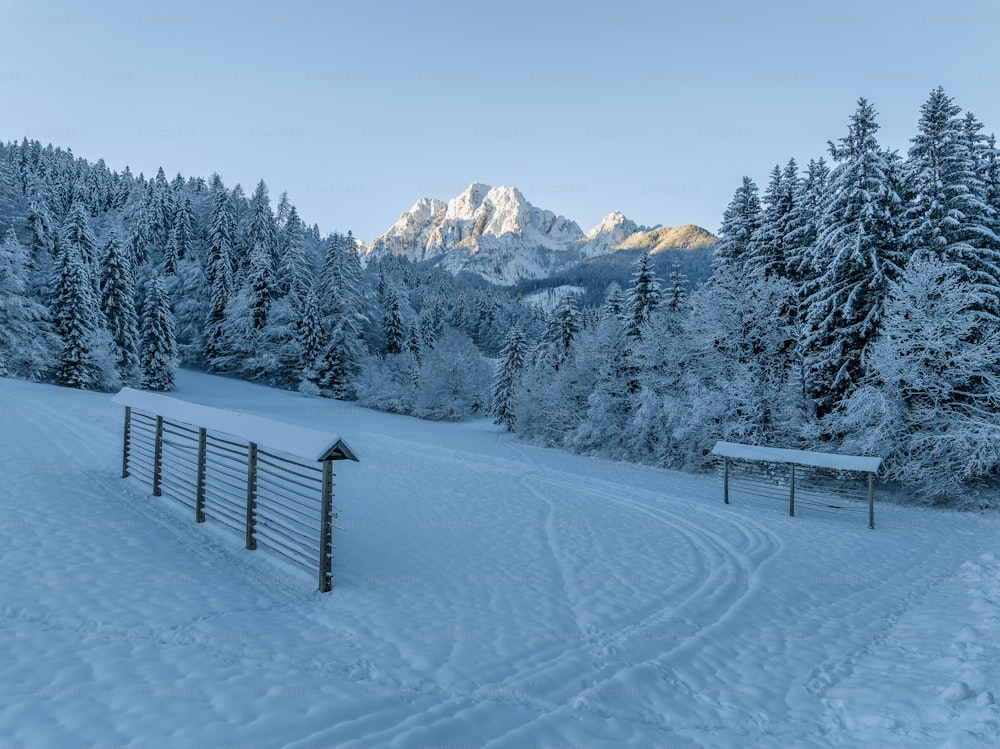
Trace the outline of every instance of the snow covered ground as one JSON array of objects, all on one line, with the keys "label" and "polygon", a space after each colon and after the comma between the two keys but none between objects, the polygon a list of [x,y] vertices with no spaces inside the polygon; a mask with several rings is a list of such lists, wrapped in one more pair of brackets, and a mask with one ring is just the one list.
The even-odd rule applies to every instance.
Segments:
[{"label": "snow covered ground", "polygon": [[724,507],[717,479],[602,461],[526,446],[484,421],[457,425],[428,423],[184,371],[176,397],[339,432],[363,462],[338,465],[337,499],[345,532],[337,534],[333,593],[316,593],[314,575],[242,548],[242,538],[210,524],[195,525],[184,508],[119,475],[122,410],[104,395],[0,379],[0,747],[596,747],[998,747],[1000,737],[1000,518],[878,505],[874,532],[859,517],[785,516],[782,505],[743,500]]}]

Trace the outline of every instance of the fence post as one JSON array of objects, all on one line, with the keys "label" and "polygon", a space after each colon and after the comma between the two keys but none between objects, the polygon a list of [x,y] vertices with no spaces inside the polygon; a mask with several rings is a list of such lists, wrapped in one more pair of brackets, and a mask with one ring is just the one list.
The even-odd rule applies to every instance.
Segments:
[{"label": "fence post", "polygon": [[795,464],[791,464],[790,487],[790,499],[789,516],[794,517],[795,493],[795,485],[796,477]]},{"label": "fence post", "polygon": [[329,592],[332,587],[332,505],[333,483],[333,461],[328,459],[323,461],[322,472],[321,507],[321,530],[319,568],[319,592]]},{"label": "fence post", "polygon": [[729,461],[728,457],[724,459],[724,503],[728,505],[729,503]]},{"label": "fence post", "polygon": [[205,522],[204,508],[205,504],[206,458],[207,442],[207,432],[205,428],[199,428],[196,485],[196,522],[200,523]]},{"label": "fence post", "polygon": [[254,550],[258,547],[254,536],[255,526],[257,483],[257,443],[250,442],[248,448],[248,465],[246,511],[246,540],[245,549]]},{"label": "fence post", "polygon": [[875,529],[874,514],[874,505],[873,482],[874,474],[869,472],[868,483],[869,518],[869,529]]},{"label": "fence post", "polygon": [[122,478],[129,478],[129,472],[130,444],[131,434],[131,406],[125,406],[125,414],[123,440]]},{"label": "fence post", "polygon": [[153,496],[161,496],[162,458],[163,418],[164,417],[157,415],[156,420],[154,446],[153,487],[152,492]]}]

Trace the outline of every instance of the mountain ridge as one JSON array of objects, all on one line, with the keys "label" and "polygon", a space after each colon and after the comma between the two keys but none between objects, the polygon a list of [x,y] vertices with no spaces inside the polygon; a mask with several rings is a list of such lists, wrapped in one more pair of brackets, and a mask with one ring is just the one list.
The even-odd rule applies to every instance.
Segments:
[{"label": "mountain ridge", "polygon": [[493,283],[512,285],[522,280],[544,278],[586,260],[623,249],[643,249],[653,253],[673,249],[697,249],[713,246],[717,238],[705,229],[689,224],[673,227],[641,227],[619,211],[611,212],[586,234],[575,221],[531,204],[515,186],[494,186],[474,181],[459,195],[446,202],[435,198],[421,197],[384,233],[362,248],[367,259],[394,253],[415,261],[435,261],[451,272],[472,272]]}]

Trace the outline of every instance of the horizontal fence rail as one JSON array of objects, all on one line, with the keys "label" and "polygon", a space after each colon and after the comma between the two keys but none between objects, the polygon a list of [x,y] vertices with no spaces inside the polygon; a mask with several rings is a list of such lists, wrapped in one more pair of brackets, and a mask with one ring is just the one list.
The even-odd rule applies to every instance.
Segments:
[{"label": "horizontal fence rail", "polygon": [[[343,456],[327,457],[314,463],[247,441],[126,405],[123,439],[122,477],[134,476],[150,483],[153,496],[169,496],[192,510],[196,523],[210,520],[244,535],[246,549],[264,548],[294,564],[318,572],[320,592],[332,590],[332,534],[339,511],[333,504],[334,475],[332,461]],[[356,459],[344,446],[350,459]]]},{"label": "horizontal fence rail", "polygon": [[[880,460],[863,457],[852,460],[852,456],[837,456],[830,454],[761,448],[761,457],[755,457],[752,447],[731,443],[719,443],[712,452],[718,457],[717,470],[722,481],[724,504],[730,504],[731,499],[747,496],[787,503],[789,516],[795,516],[797,510],[863,517],[867,513],[868,527],[874,530],[874,479]],[[767,460],[776,454],[781,460]]]}]

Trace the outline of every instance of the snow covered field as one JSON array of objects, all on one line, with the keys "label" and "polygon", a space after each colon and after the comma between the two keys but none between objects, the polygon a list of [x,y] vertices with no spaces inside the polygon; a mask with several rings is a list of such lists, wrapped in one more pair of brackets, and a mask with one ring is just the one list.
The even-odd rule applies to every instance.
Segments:
[{"label": "snow covered field", "polygon": [[196,373],[181,372],[175,397],[339,432],[363,462],[337,465],[337,503],[346,532],[335,535],[334,592],[316,593],[314,575],[242,548],[242,538],[215,526],[193,524],[188,511],[133,479],[119,479],[122,410],[109,397],[0,378],[0,748],[18,747],[624,747],[1000,747],[1000,518],[877,505],[875,532],[860,517],[785,516],[781,504],[741,501],[726,508],[717,479],[614,463],[529,447],[484,421],[457,425],[428,423]]}]

